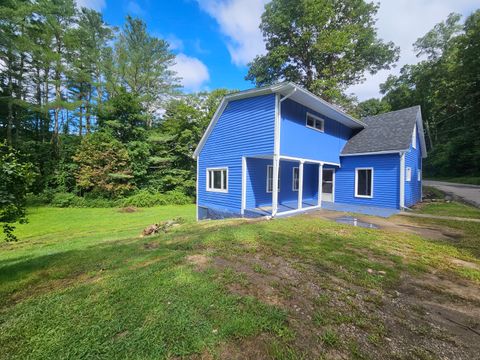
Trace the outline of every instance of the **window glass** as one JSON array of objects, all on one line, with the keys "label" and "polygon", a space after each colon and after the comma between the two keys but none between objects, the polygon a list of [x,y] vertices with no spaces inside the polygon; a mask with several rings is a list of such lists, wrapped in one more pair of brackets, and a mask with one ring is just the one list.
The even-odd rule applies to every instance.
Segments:
[{"label": "window glass", "polygon": [[294,167],[293,170],[293,191],[298,191],[299,187],[299,169],[298,167]]},{"label": "window glass", "polygon": [[[267,168],[267,192],[272,192],[273,190],[273,167],[272,165],[268,165]],[[279,168],[278,183],[278,190],[276,191],[280,191],[280,170]]]},{"label": "window glass", "polygon": [[357,196],[372,196],[372,170],[370,169],[361,169],[357,170]]},{"label": "window glass", "polygon": [[309,127],[316,129],[320,131],[324,131],[324,120],[320,118],[318,118],[310,114],[307,114],[306,119],[306,125]]},{"label": "window glass", "polygon": [[208,172],[207,186],[207,190],[212,191],[227,191],[228,183],[227,169],[209,169]]}]

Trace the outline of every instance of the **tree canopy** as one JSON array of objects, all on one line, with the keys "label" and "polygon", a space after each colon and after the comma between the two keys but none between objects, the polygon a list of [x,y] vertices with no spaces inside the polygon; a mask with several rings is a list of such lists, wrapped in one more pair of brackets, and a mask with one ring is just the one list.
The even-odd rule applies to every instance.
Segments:
[{"label": "tree canopy", "polygon": [[257,56],[251,63],[246,79],[250,80],[258,86],[265,85],[284,80],[296,82],[328,101],[343,103],[346,99],[345,91],[347,87],[363,81],[365,71],[373,74],[382,69],[388,69],[398,59],[399,49],[391,42],[386,43],[378,38],[375,26],[375,18],[379,5],[361,0],[273,0],[266,5],[260,24],[266,45],[267,54]]}]

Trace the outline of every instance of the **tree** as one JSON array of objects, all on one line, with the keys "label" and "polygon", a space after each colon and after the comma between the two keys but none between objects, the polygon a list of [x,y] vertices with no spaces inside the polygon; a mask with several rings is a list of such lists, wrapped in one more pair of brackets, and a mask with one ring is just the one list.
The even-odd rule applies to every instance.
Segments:
[{"label": "tree", "polygon": [[15,228],[11,224],[18,221],[23,224],[27,221],[25,208],[26,204],[26,195],[29,187],[33,180],[34,172],[30,163],[21,161],[19,153],[4,143],[0,143],[0,223],[2,223],[6,241],[16,241],[17,239],[13,232]]},{"label": "tree", "polygon": [[84,193],[90,193],[111,198],[121,195],[134,188],[130,181],[132,178],[129,160],[128,152],[124,145],[109,134],[100,130],[88,136],[84,137],[78,150],[73,158],[77,166],[76,177],[76,182],[79,189]]},{"label": "tree", "polygon": [[[167,42],[147,34],[146,25],[142,20],[127,16],[125,24],[115,45],[115,51],[110,58],[113,63],[108,68],[110,72],[107,76],[109,83],[110,94],[115,95],[123,89],[139,96],[146,109],[153,116],[166,96],[172,93],[178,86],[174,73],[171,69],[175,56],[170,50]],[[152,116],[146,125],[151,126],[153,118]]]},{"label": "tree", "polygon": [[225,89],[218,89],[209,93],[202,93],[171,100],[167,105],[162,124],[158,129],[151,131],[148,140],[151,146],[149,185],[161,191],[178,189],[191,196],[195,195],[196,164],[192,155],[221,100],[229,91]]},{"label": "tree", "polygon": [[356,115],[360,118],[377,115],[390,111],[391,107],[389,103],[380,99],[372,98],[359,103],[356,107],[355,111]]},{"label": "tree", "polygon": [[375,16],[379,6],[362,0],[273,0],[266,5],[260,25],[266,44],[267,53],[256,57],[251,64],[246,80],[252,80],[258,87],[283,80],[299,83],[314,93],[329,101],[340,103],[346,99],[344,92],[347,87],[363,81],[365,71],[373,74],[382,69],[387,69],[398,59],[399,49],[391,42],[385,43],[377,37],[375,26]]},{"label": "tree", "polygon": [[480,65],[480,10],[477,10],[467,18],[463,26],[459,23],[460,15],[450,14],[446,20],[438,24],[424,36],[417,40],[414,45],[419,55],[427,55],[427,59],[413,65],[407,65],[402,68],[399,76],[390,76],[385,83],[381,85],[381,90],[384,95],[383,100],[389,103],[393,110],[414,105],[421,105],[429,147],[429,156],[425,164],[426,174],[447,176],[458,175],[480,175],[480,129],[478,125],[478,114],[480,110],[480,82],[478,76],[478,69]]}]

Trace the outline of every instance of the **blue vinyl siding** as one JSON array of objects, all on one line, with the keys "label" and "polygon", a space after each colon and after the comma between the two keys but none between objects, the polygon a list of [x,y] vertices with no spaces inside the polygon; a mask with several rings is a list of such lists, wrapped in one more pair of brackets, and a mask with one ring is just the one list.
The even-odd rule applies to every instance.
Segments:
[{"label": "blue vinyl siding", "polygon": [[409,151],[405,155],[405,167],[411,167],[411,182],[405,181],[405,206],[409,207],[421,201],[421,186],[422,182],[418,180],[418,169],[421,169],[422,163],[420,143],[418,134],[417,130],[416,143],[416,150],[411,144]]},{"label": "blue vinyl siding", "polygon": [[[339,155],[344,146],[352,134],[352,130],[340,123],[315,112],[300,104],[288,99],[281,104],[281,112],[282,118],[281,123],[280,134],[280,154],[283,155],[336,163],[340,162]],[[307,112],[324,119],[324,133],[317,130],[306,127],[306,116]]]},{"label": "blue vinyl siding", "polygon": [[254,208],[271,204],[272,200],[272,193],[267,193],[267,166],[273,164],[272,160],[248,158],[247,161],[247,175],[246,198],[246,208]]},{"label": "blue vinyl siding", "polygon": [[[242,156],[251,156],[265,154],[273,154],[274,140],[275,98],[274,94],[232,101],[229,103],[215,125],[199,155],[199,172],[197,193],[199,206],[209,207],[233,213],[240,213],[241,207]],[[211,167],[228,167],[228,193],[206,192],[206,170]]]},{"label": "blue vinyl siding", "polygon": [[[399,154],[386,154],[382,155],[354,156],[342,157],[341,166],[336,172],[335,177],[335,202],[348,204],[372,206],[395,208],[399,208],[399,191],[400,158]],[[359,198],[355,197],[355,168],[372,167],[374,171],[373,180],[373,198]]]}]

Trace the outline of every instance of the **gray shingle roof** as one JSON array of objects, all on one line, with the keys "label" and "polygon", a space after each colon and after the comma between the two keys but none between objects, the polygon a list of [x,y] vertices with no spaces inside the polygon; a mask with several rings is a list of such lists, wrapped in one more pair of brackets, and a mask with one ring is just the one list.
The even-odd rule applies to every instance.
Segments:
[{"label": "gray shingle roof", "polygon": [[367,153],[372,152],[395,151],[399,151],[408,149],[411,143],[413,130],[417,119],[417,115],[420,110],[420,106],[415,106],[409,108],[373,116],[362,118],[361,121],[365,123],[367,127],[351,138],[344,147],[341,154],[343,155]]}]

